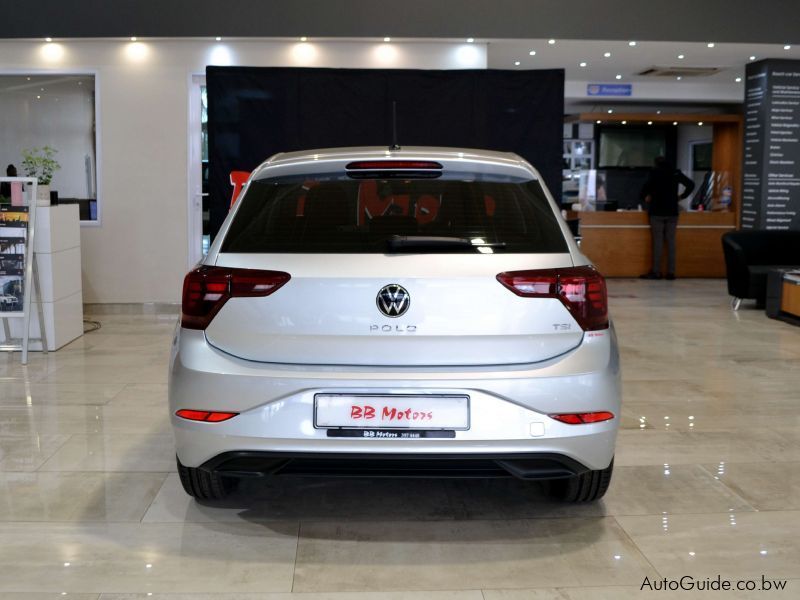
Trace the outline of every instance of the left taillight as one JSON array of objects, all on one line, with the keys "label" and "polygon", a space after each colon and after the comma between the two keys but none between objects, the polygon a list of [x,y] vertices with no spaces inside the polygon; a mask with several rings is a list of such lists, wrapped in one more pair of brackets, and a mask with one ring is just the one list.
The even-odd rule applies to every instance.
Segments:
[{"label": "left taillight", "polygon": [[176,416],[192,421],[216,423],[228,420],[238,415],[239,413],[228,412],[210,411],[187,409],[182,409],[175,412]]},{"label": "left taillight", "polygon": [[291,276],[284,272],[263,270],[206,266],[201,266],[186,274],[183,287],[181,327],[188,329],[202,330],[206,329],[220,309],[231,297],[261,297],[270,295],[290,280]]},{"label": "left taillight", "polygon": [[530,298],[557,298],[563,303],[584,331],[600,330],[609,328],[606,284],[601,274],[594,267],[582,266],[567,268],[504,272],[497,275],[498,281],[519,296]]}]

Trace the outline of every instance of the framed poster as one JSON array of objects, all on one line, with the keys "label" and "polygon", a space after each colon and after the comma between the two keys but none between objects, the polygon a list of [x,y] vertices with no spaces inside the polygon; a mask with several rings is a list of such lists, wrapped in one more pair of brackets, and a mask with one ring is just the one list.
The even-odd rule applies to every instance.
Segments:
[{"label": "framed poster", "polygon": [[22,206],[0,205],[0,311],[3,317],[10,317],[9,313],[19,313],[17,317],[23,313],[25,261],[26,263],[29,217],[29,206]]},{"label": "framed poster", "polygon": [[0,320],[19,318],[24,319],[22,343],[17,346],[11,344],[8,324],[4,320],[3,339],[0,350],[22,350],[22,363],[27,365],[27,356],[29,337],[31,304],[33,295],[34,267],[33,245],[37,186],[36,178],[0,177]]}]

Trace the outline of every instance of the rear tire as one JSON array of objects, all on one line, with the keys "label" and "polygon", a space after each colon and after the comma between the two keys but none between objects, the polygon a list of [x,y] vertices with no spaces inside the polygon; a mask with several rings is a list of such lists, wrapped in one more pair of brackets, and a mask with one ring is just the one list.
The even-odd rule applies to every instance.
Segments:
[{"label": "rear tire", "polygon": [[566,479],[552,481],[550,487],[551,495],[557,499],[568,503],[592,502],[598,500],[604,496],[609,486],[612,475],[614,462],[613,458],[608,467],[600,470],[591,470]]},{"label": "rear tire", "polygon": [[206,471],[198,468],[186,467],[176,458],[178,471],[182,485],[187,494],[199,500],[220,500],[224,498],[235,489],[238,480],[222,477],[219,473]]}]

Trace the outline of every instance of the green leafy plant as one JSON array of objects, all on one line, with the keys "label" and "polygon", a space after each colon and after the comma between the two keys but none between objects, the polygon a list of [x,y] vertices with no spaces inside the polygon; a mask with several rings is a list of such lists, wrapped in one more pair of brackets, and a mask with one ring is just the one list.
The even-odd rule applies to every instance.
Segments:
[{"label": "green leafy plant", "polygon": [[60,165],[54,158],[57,150],[47,145],[41,148],[31,148],[22,152],[22,169],[26,177],[35,177],[40,185],[50,185],[55,172],[60,169]]}]

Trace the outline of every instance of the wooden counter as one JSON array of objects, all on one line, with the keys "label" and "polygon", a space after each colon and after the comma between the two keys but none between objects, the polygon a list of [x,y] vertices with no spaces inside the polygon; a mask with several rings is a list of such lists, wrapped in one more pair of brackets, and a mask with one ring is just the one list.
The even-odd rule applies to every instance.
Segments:
[{"label": "wooden counter", "polygon": [[[575,217],[580,218],[581,251],[593,261],[602,274],[608,277],[635,277],[650,270],[652,261],[651,238],[648,217],[645,212],[628,211],[624,212],[584,212],[574,213]],[[732,212],[692,212],[679,215],[677,238],[676,277],[696,277],[721,278],[726,276],[721,240],[723,233],[736,229],[736,215]],[[666,244],[663,255],[664,265],[661,272],[666,272]]]}]

